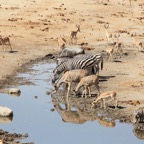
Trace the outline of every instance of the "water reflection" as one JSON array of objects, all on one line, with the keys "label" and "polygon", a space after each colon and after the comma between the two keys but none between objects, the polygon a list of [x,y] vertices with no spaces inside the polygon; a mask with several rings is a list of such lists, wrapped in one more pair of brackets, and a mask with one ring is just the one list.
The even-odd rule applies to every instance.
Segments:
[{"label": "water reflection", "polygon": [[139,139],[144,140],[144,123],[135,123],[137,124],[133,124],[133,132],[135,136]]},{"label": "water reflection", "polygon": [[64,122],[67,122],[75,124],[82,124],[86,122],[87,121],[96,121],[101,125],[107,127],[115,127],[116,123],[115,124],[115,120],[107,110],[99,108],[99,106],[97,109],[93,109],[91,106],[91,102],[93,101],[93,98],[83,99],[85,98],[78,98],[70,96],[68,97],[57,95],[51,95],[52,102],[56,110],[59,114]]},{"label": "water reflection", "polygon": [[13,117],[0,117],[0,123],[3,124],[9,124],[13,119]]},{"label": "water reflection", "polygon": [[21,95],[21,92],[13,93],[8,92],[11,90],[7,89],[0,89],[0,93],[2,93],[7,94],[11,96],[17,97]]},{"label": "water reflection", "polygon": [[16,94],[8,94],[11,96],[18,97],[22,94],[20,93]]},{"label": "water reflection", "polygon": [[138,108],[134,113],[133,120],[133,132],[137,138],[142,139],[140,140],[144,140],[144,107],[142,107]]},{"label": "water reflection", "polygon": [[77,110],[72,110],[70,106],[71,105],[64,104],[65,108],[62,107],[59,103],[54,100],[53,99],[53,103],[55,108],[61,117],[64,123],[65,122],[69,122],[75,124],[81,124],[85,122],[86,120],[81,117],[80,116]]},{"label": "water reflection", "polygon": [[[134,114],[130,115],[129,115],[122,109],[116,109],[111,106],[109,106],[105,109],[100,107],[100,105],[94,108],[91,107],[91,105],[92,101],[96,98],[82,98],[74,97],[71,95],[68,96],[70,97],[62,96],[65,92],[65,90],[60,90],[54,95],[52,94],[51,96],[52,102],[54,106],[56,111],[58,112],[61,117],[62,121],[65,122],[76,124],[82,124],[88,121],[94,121],[98,122],[99,125],[109,128],[114,128],[116,125],[116,121],[122,122],[125,123],[130,124],[133,126],[133,130],[132,131],[137,138],[140,139],[144,139],[144,123],[140,123],[138,120],[136,123],[133,123],[133,117],[137,117]],[[139,113],[142,118],[143,120],[144,116],[143,110],[141,114]],[[141,110],[141,108],[138,109]]]}]

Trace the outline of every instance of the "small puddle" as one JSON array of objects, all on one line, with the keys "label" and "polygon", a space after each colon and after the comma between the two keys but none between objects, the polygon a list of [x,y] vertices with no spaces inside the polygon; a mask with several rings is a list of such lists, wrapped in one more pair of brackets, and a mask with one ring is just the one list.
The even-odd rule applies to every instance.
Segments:
[{"label": "small puddle", "polygon": [[[33,142],[36,144],[58,144],[56,143],[65,144],[67,143],[72,144],[76,143],[85,144],[103,143],[114,144],[125,144],[132,143],[139,144],[143,142],[138,138],[137,133],[134,133],[133,126],[129,122],[125,123],[120,123],[117,117],[119,114],[113,116],[114,109],[109,107],[110,111],[103,110],[99,108],[93,109],[91,107],[91,101],[93,98],[88,99],[80,98],[76,98],[70,97],[67,101],[63,95],[63,89],[60,89],[58,93],[52,96],[47,93],[52,90],[51,79],[53,75],[52,72],[56,65],[55,63],[42,62],[35,64],[29,68],[28,72],[19,74],[15,78],[21,78],[21,83],[18,87],[21,91],[21,95],[16,97],[6,94],[0,94],[0,98],[1,100],[0,105],[8,107],[12,109],[14,113],[14,117],[11,119],[5,118],[0,120],[0,128],[7,131],[14,133],[28,133],[29,137],[20,142]],[[67,109],[70,104],[71,110],[65,110],[65,105]]]}]

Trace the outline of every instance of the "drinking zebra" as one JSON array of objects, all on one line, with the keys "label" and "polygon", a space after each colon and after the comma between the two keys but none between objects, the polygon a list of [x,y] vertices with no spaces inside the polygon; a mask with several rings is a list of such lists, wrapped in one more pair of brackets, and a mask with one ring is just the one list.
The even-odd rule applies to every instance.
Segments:
[{"label": "drinking zebra", "polygon": [[57,64],[57,67],[53,70],[54,76],[52,80],[52,82],[54,82],[58,79],[60,74],[63,72],[65,72],[69,70],[78,69],[85,69],[89,71],[91,69],[93,68],[91,67],[98,66],[101,61],[101,71],[103,68],[103,58],[101,53],[98,54],[92,54],[85,57],[79,58],[73,58],[66,61],[62,61],[58,66]]}]

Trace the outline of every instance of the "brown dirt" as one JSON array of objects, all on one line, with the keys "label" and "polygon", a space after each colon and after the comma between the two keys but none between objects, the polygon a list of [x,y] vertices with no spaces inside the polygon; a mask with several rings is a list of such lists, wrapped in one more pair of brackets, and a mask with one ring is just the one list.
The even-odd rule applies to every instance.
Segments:
[{"label": "brown dirt", "polygon": [[[121,34],[120,39],[124,44],[124,56],[116,61],[109,61],[105,60],[104,70],[100,72],[100,75],[108,78],[106,82],[99,83],[102,90],[102,92],[109,90],[115,90],[118,94],[118,100],[125,104],[127,106],[131,113],[138,108],[144,105],[143,101],[144,85],[144,52],[138,52],[136,48],[132,44],[132,39],[130,36],[131,33],[137,33],[137,38],[144,43],[144,6],[143,0],[132,1],[132,6],[129,6],[129,2],[128,0],[123,4],[121,4],[122,0],[115,0],[113,3],[111,0],[107,1],[103,4],[93,0],[76,0],[70,1],[64,0],[60,1],[46,0],[42,0],[28,1],[30,0],[12,1],[6,0],[1,2],[0,7],[0,22],[1,20],[0,29],[0,35],[9,36],[13,50],[12,54],[8,51],[10,47],[6,46],[6,51],[2,51],[3,47],[0,45],[0,75],[1,87],[8,84],[9,80],[24,64],[50,53],[57,53],[61,50],[58,46],[57,39],[63,34],[68,42],[70,39],[70,32],[76,29],[74,25],[79,24],[81,27],[81,32],[77,34],[78,38],[77,43],[88,43],[88,46],[95,48],[91,52],[102,52],[106,47],[105,31],[103,26],[105,22],[109,22],[109,27],[108,31],[114,34],[118,32]],[[130,101],[130,100],[134,101],[134,106]],[[136,104],[137,99],[140,103]]]},{"label": "brown dirt", "polygon": [[[10,133],[6,131],[2,130],[0,130],[0,141],[1,139],[0,144],[2,141],[2,144],[16,144],[20,143],[19,140],[21,139],[29,137],[28,136],[28,134],[22,134]],[[34,144],[32,143],[26,143],[29,144]]]}]

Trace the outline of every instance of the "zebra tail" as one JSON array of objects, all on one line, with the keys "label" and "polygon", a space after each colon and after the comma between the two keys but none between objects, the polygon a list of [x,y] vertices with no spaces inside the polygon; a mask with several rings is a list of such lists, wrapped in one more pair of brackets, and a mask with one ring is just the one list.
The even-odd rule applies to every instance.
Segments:
[{"label": "zebra tail", "polygon": [[103,58],[101,58],[101,70],[103,70]]}]

